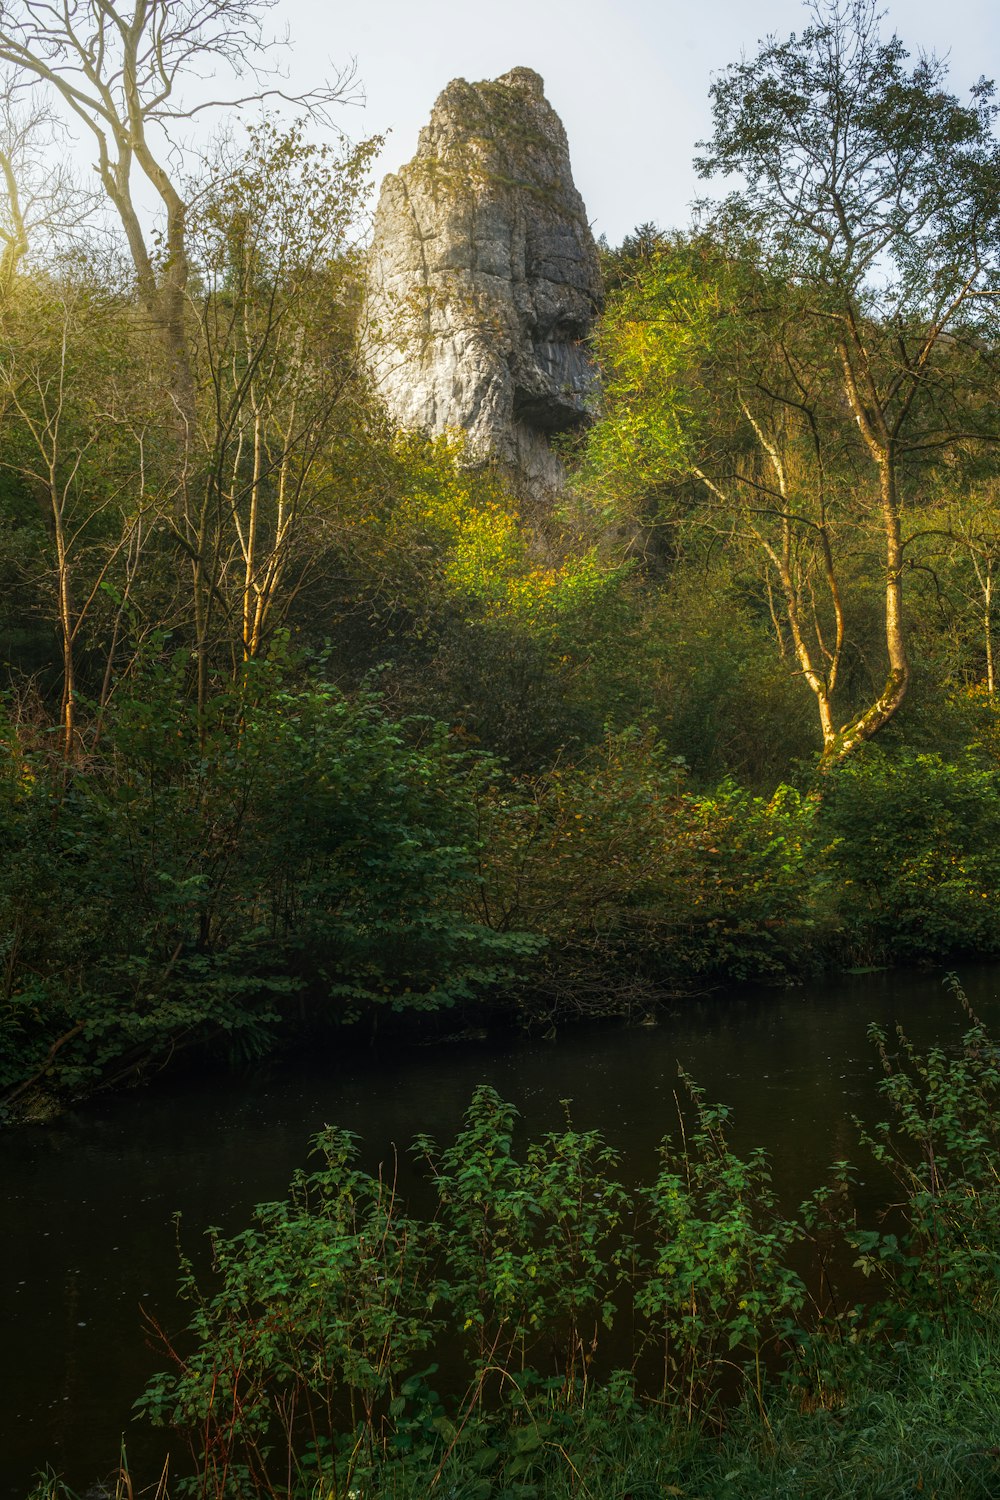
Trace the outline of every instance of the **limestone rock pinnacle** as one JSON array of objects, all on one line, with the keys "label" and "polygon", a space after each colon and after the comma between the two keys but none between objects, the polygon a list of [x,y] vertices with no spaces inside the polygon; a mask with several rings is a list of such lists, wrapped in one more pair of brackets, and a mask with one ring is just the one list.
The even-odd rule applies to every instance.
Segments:
[{"label": "limestone rock pinnacle", "polygon": [[602,301],[599,262],[583,204],[573,182],[565,132],[536,72],[519,66],[492,82],[452,81],[437,100],[412,161],[383,182],[375,219],[366,308],[365,351],[377,387],[397,424],[435,434],[463,429],[472,461],[497,459],[531,484],[558,489],[564,472],[549,442],[553,434],[587,423],[597,400],[597,380],[584,343]]}]

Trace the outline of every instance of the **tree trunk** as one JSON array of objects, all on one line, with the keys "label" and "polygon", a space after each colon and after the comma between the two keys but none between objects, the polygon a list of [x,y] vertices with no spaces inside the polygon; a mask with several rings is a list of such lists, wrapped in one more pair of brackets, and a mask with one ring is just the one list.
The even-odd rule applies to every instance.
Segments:
[{"label": "tree trunk", "polygon": [[63,676],[61,711],[64,757],[68,761],[72,755],[75,730],[75,696],[74,636],[70,587],[70,570],[58,486],[53,482],[49,489],[57,557],[57,611],[60,629]]},{"label": "tree trunk", "polygon": [[910,677],[902,614],[903,594],[902,578],[903,556],[894,456],[890,445],[878,456],[882,513],[886,545],[885,636],[888,659],[888,671],[882,691],[872,705],[842,728],[823,758],[825,765],[841,760],[884,727],[898,710],[906,695]]},{"label": "tree trunk", "polygon": [[988,694],[992,700],[995,693],[995,680],[994,657],[992,635],[992,574],[991,564],[984,583],[984,628],[986,657]]}]

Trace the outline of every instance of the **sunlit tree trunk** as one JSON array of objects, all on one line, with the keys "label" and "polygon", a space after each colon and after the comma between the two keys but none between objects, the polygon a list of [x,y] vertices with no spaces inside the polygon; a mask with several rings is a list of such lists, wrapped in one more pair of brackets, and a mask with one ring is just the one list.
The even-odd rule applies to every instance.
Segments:
[{"label": "sunlit tree trunk", "polygon": [[[883,687],[871,705],[842,727],[824,758],[829,761],[841,760],[888,724],[904,701],[910,678],[903,612],[903,577],[904,551],[899,508],[896,439],[888,424],[884,406],[867,363],[867,354],[853,311],[849,319],[851,341],[842,340],[840,351],[845,393],[858,426],[878,473],[882,532],[885,552],[884,631],[888,668]],[[911,384],[909,401],[905,401],[894,425],[901,425],[917,387]]]},{"label": "sunlit tree trunk", "polygon": [[988,692],[991,698],[995,695],[995,679],[992,624],[992,571],[986,575],[984,587],[984,630]]}]

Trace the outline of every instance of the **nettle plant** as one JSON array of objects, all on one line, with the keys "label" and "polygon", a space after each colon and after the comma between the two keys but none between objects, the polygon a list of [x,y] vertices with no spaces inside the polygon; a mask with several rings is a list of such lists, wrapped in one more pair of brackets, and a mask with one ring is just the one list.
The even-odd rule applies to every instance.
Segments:
[{"label": "nettle plant", "polygon": [[151,1381],[137,1407],[156,1424],[185,1434],[196,1470],[180,1492],[200,1496],[228,1494],[271,1495],[294,1478],[296,1495],[321,1482],[337,1495],[339,1485],[371,1456],[381,1422],[403,1394],[405,1374],[444,1326],[436,1305],[428,1227],[401,1212],[393,1182],[357,1168],[357,1144],[349,1132],[327,1128],[313,1143],[322,1163],[315,1171],[295,1173],[287,1200],[259,1205],[250,1228],[230,1239],[209,1231],[218,1291],[203,1293],[190,1259],[182,1259],[181,1297],[195,1304],[183,1351],[158,1330],[171,1358],[171,1367]]},{"label": "nettle plant", "polygon": [[946,980],[971,1023],[956,1047],[934,1046],[921,1055],[900,1026],[893,1046],[885,1030],[873,1024],[868,1034],[880,1057],[885,1075],[879,1089],[891,1113],[869,1130],[859,1126],[862,1142],[902,1190],[891,1231],[861,1230],[851,1236],[860,1270],[885,1279],[889,1295],[876,1311],[878,1320],[924,1336],[943,1320],[945,1324],[994,1308],[1000,1272],[1000,1052],[971,1006],[954,974]]},{"label": "nettle plant", "polygon": [[[892,1113],[860,1137],[876,1162],[894,1172],[901,1189],[892,1224],[860,1225],[849,1199],[854,1170],[845,1162],[795,1215],[782,1210],[764,1151],[739,1156],[729,1142],[730,1117],[682,1073],[676,1137],[664,1137],[654,1178],[632,1189],[622,1181],[620,1157],[597,1132],[566,1125],[519,1145],[517,1110],[487,1085],[476,1089],[456,1139],[444,1146],[418,1135],[409,1155],[434,1195],[430,1212],[420,1218],[405,1206],[396,1172],[361,1170],[355,1138],[329,1127],[314,1142],[319,1165],[296,1174],[287,1199],[257,1207],[251,1227],[229,1239],[212,1231],[213,1288],[183,1260],[181,1292],[195,1310],[182,1336],[160,1336],[171,1361],[138,1404],[155,1424],[174,1429],[189,1447],[193,1466],[175,1488],[178,1496],[305,1497],[426,1491],[429,1475],[459,1474],[477,1500],[539,1480],[568,1456],[576,1417],[614,1410],[622,1421],[648,1402],[673,1428],[721,1430],[739,1400],[766,1424],[774,1383],[785,1379],[798,1409],[839,1408],[892,1347],[993,1315],[1000,1262],[998,1051],[972,1013],[961,1045],[920,1054],[901,1036],[896,1050],[877,1028],[871,1033],[886,1070],[881,1092]],[[885,1279],[883,1300],[854,1305],[837,1283],[853,1259],[856,1268]],[[819,1266],[823,1295],[800,1271],[803,1248]]]},{"label": "nettle plant", "polygon": [[653,1250],[642,1261],[635,1291],[635,1305],[644,1345],[658,1355],[661,1372],[660,1400],[681,1405],[689,1421],[710,1409],[724,1387],[749,1375],[757,1401],[762,1401],[767,1353],[779,1347],[807,1300],[805,1282],[786,1264],[790,1249],[802,1233],[798,1224],[780,1212],[766,1153],[758,1148],[744,1160],[733,1152],[728,1140],[729,1109],[707,1103],[703,1091],[682,1073],[692,1112],[690,1129],[682,1117],[679,1143],[666,1136],[660,1146],[660,1170],[652,1183],[638,1190]]},{"label": "nettle plant", "polygon": [[[433,1214],[419,1220],[404,1209],[395,1175],[367,1174],[357,1165],[357,1144],[347,1132],[327,1128],[314,1143],[320,1166],[295,1175],[287,1200],[258,1206],[251,1227],[232,1238],[210,1232],[216,1290],[204,1291],[190,1259],[183,1260],[181,1293],[196,1309],[184,1335],[174,1342],[161,1334],[171,1366],[151,1383],[138,1406],[148,1418],[185,1436],[195,1467],[184,1494],[308,1494],[319,1481],[339,1495],[385,1461],[445,1463],[455,1446],[477,1439],[526,1463],[546,1422],[586,1402],[599,1365],[598,1348],[617,1323],[637,1328],[640,1366],[652,1343],[663,1353],[663,1377],[657,1399],[682,1409],[689,1420],[711,1408],[727,1369],[747,1371],[761,1390],[763,1352],[775,1338],[774,1323],[800,1306],[802,1286],[783,1264],[794,1229],[777,1212],[762,1152],[743,1162],[726,1144],[726,1110],[711,1108],[691,1085],[694,1118],[679,1148],[662,1143],[660,1172],[652,1185],[631,1192],[619,1178],[620,1158],[597,1131],[579,1131],[571,1121],[516,1149],[517,1110],[488,1086],[477,1088],[455,1141],[443,1147],[421,1134],[411,1149],[435,1193]],[[443,1401],[429,1386],[437,1356],[447,1363],[441,1379],[454,1394]],[[630,1390],[634,1376],[624,1369],[607,1377]]]},{"label": "nettle plant", "polygon": [[567,1127],[529,1144],[522,1161],[513,1152],[517,1111],[488,1086],[476,1089],[462,1131],[451,1146],[441,1151],[430,1137],[418,1136],[413,1149],[426,1163],[439,1199],[434,1232],[439,1251],[443,1294],[452,1310],[454,1330],[481,1384],[490,1373],[523,1372],[539,1355],[548,1374],[561,1376],[569,1388],[585,1378],[601,1329],[610,1329],[614,1320],[614,1293],[621,1280],[624,1256],[630,1248],[631,1197],[616,1175],[621,1160],[596,1131],[577,1132],[567,1115]]}]

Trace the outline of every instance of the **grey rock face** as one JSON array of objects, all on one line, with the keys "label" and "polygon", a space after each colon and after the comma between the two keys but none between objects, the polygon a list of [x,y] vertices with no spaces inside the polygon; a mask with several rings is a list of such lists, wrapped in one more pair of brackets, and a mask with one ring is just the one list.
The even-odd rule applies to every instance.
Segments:
[{"label": "grey rock face", "polygon": [[527,68],[518,68],[490,83],[451,82],[437,100],[413,161],[383,182],[375,219],[367,301],[365,351],[377,386],[398,425],[435,434],[462,428],[472,461],[498,458],[531,483],[558,488],[564,473],[550,445],[551,436],[588,422],[598,397],[596,376],[584,344],[601,302],[600,269],[582,200],[573,183],[565,131],[544,95],[542,78]]}]

